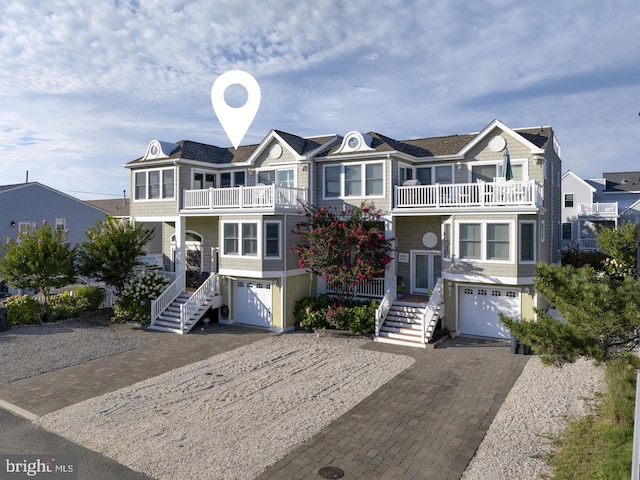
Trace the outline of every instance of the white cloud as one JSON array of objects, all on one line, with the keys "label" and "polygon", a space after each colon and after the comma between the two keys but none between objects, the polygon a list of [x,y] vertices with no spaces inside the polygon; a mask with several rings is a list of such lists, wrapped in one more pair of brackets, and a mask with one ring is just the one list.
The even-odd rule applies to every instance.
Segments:
[{"label": "white cloud", "polygon": [[592,2],[426,1],[346,1],[304,2],[275,0],[257,1],[144,1],[88,2],[84,0],[22,1],[0,5],[0,88],[3,110],[0,125],[0,183],[22,182],[26,167],[43,182],[65,190],[78,190],[78,185],[97,185],[116,196],[129,187],[127,171],[119,165],[142,154],[150,139],[189,139],[223,145],[230,145],[212,112],[208,93],[215,77],[228,69],[245,69],[257,77],[263,92],[263,104],[244,142],[258,141],[273,127],[304,135],[345,132],[352,129],[373,130],[398,138],[478,131],[496,117],[513,126],[553,124],[563,142],[565,167],[585,176],[598,176],[604,160],[621,170],[634,168],[638,152],[639,107],[629,103],[638,96],[638,81],[632,68],[640,38],[635,20],[636,5],[630,0],[596,4]]}]

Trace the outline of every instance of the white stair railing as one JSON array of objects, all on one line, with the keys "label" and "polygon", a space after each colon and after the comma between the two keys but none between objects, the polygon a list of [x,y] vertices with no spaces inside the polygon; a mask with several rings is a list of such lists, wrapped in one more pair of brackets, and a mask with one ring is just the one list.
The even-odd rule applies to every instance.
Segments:
[{"label": "white stair railing", "polygon": [[153,325],[163,311],[185,290],[186,284],[186,272],[181,272],[176,278],[160,295],[160,296],[151,302],[151,324]]},{"label": "white stair railing", "polygon": [[396,297],[396,276],[393,276],[390,286],[385,293],[385,294],[381,301],[379,306],[376,310],[375,319],[375,329],[374,333],[375,337],[379,337],[379,332],[390,309],[393,301]]},{"label": "white stair railing", "polygon": [[181,332],[185,333],[185,325],[188,331],[195,322],[191,322],[199,309],[214,295],[219,294],[220,290],[219,276],[212,272],[207,279],[202,284],[191,296],[185,303],[180,306],[180,328]]},{"label": "white stair railing", "polygon": [[434,316],[440,311],[443,300],[443,282],[442,278],[438,278],[435,286],[433,289],[423,316],[421,324],[422,333],[421,338],[422,343],[427,343],[430,338],[427,338],[427,328],[438,319]]}]

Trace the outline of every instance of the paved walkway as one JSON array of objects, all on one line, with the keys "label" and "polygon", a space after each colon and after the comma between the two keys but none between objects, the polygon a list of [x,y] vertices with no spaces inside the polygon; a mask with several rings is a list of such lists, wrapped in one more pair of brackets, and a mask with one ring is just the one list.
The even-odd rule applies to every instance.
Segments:
[{"label": "paved walkway", "polygon": [[186,335],[180,335],[143,329],[127,324],[112,324],[113,329],[122,333],[138,336],[147,339],[150,343],[135,349],[119,354],[90,361],[86,363],[50,372],[10,383],[0,388],[0,400],[7,402],[38,416],[41,416],[68,406],[133,384],[166,372],[263,339],[272,334],[265,331],[237,326],[226,326],[212,323],[203,330],[195,330]]},{"label": "paved walkway", "polygon": [[295,449],[260,476],[257,480],[278,479],[319,479],[318,470],[326,466],[335,466],[345,471],[343,479],[418,480],[436,480],[459,479],[468,465],[502,403],[530,357],[510,354],[509,343],[460,338],[449,340],[438,349],[420,349],[375,343],[370,345],[370,349],[412,356],[417,362],[327,427],[309,441]]},{"label": "paved walkway", "polygon": [[[508,343],[459,338],[445,342],[440,349],[420,349],[373,343],[368,344],[369,349],[412,356],[417,362],[260,475],[257,479],[319,479],[319,468],[335,465],[345,471],[344,479],[436,479],[440,480],[460,478],[502,403],[529,358],[511,354]],[[184,336],[138,329],[125,325],[113,325],[121,332],[150,339],[148,344],[131,351],[11,383],[0,389],[0,399],[38,415],[43,415],[71,404],[109,392],[165,372],[265,338],[269,333],[243,327],[211,325],[204,332],[196,331]]]}]

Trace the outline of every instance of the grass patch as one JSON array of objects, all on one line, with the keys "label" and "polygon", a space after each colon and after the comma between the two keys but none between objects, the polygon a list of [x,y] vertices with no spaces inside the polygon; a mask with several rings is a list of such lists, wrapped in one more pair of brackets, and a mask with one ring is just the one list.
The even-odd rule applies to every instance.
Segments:
[{"label": "grass patch", "polygon": [[594,406],[592,413],[580,419],[572,421],[569,426],[553,443],[557,449],[552,458],[554,480],[614,480],[630,478],[631,472],[636,381],[636,373],[640,365],[640,359],[630,354],[607,364],[605,376],[607,391],[603,394],[600,402]]}]

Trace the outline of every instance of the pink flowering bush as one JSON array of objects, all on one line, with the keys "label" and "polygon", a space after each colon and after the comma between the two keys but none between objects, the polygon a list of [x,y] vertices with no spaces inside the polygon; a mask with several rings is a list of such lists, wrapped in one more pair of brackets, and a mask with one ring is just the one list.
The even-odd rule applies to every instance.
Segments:
[{"label": "pink flowering bush", "polygon": [[382,276],[392,261],[391,239],[385,237],[384,223],[380,219],[380,212],[364,202],[360,208],[354,208],[339,214],[324,207],[305,205],[306,220],[297,224],[294,233],[304,236],[305,242],[292,247],[299,256],[299,265],[322,277],[326,282],[338,282],[346,286],[341,295],[346,299],[353,297],[354,287],[367,280]]}]

